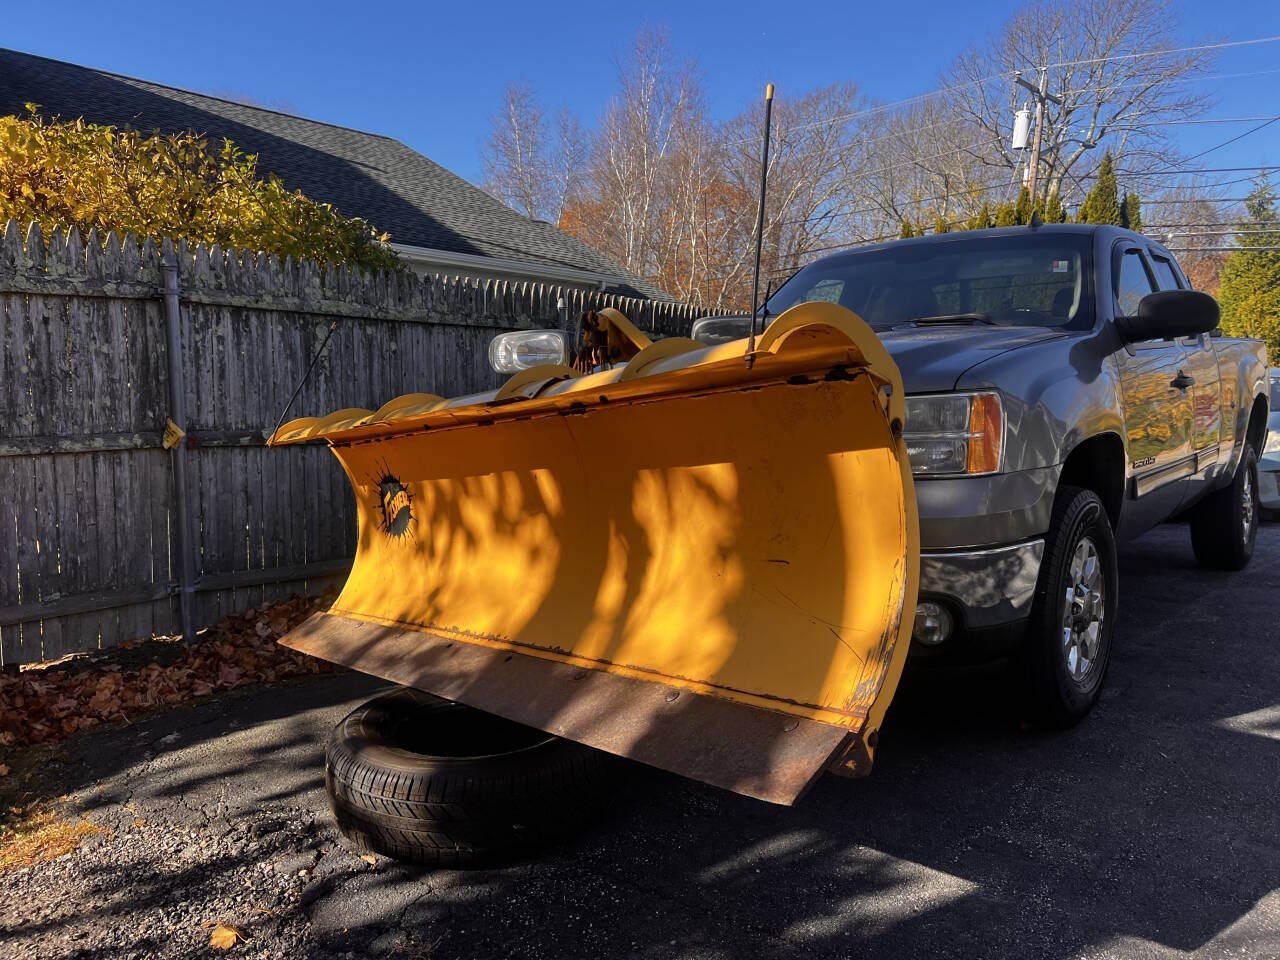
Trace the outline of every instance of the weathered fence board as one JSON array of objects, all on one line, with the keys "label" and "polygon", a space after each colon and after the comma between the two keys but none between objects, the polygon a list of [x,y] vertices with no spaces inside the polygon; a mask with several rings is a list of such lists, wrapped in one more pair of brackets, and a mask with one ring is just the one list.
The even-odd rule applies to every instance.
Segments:
[{"label": "weathered fence board", "polygon": [[[451,396],[492,388],[499,382],[487,365],[487,342],[505,329],[562,326],[587,310],[616,306],[646,331],[684,335],[701,311],[683,305],[531,283],[364,273],[356,269],[180,243],[165,249],[178,265],[181,365],[187,420],[185,472],[195,571],[197,627],[270,599],[338,584],[349,565],[356,534],[353,496],[334,458],[320,445],[268,450],[262,442],[334,322],[331,341],[289,415],[302,416],[353,406],[375,409],[401,393],[422,392]],[[38,227],[7,222],[0,238],[0,628],[0,665],[36,660],[180,629],[175,455],[161,447],[169,406],[169,361],[160,251],[151,239],[55,230],[46,245]]]}]

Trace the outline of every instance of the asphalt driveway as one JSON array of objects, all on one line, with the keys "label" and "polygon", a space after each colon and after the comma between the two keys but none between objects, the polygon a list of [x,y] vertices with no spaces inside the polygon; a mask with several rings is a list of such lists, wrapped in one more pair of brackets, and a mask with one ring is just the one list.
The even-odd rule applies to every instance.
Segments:
[{"label": "asphalt driveway", "polygon": [[794,809],[777,808],[634,766],[612,812],[575,842],[533,862],[481,872],[425,871],[360,858],[338,842],[324,804],[322,746],[329,727],[379,685],[354,675],[332,676],[294,687],[229,695],[120,729],[78,735],[63,744],[44,776],[70,795],[65,807],[113,830],[90,838],[73,855],[0,877],[0,955],[20,957],[205,956],[210,922],[234,922],[252,937],[233,950],[243,956],[604,957],[1280,957],[1280,526],[1263,527],[1252,567],[1241,575],[1205,573],[1194,566],[1186,526],[1166,526],[1122,551],[1120,626],[1108,688],[1095,714],[1071,732],[1049,736],[1021,725],[998,669],[909,677],[885,725],[875,773],[863,781],[824,780]]}]

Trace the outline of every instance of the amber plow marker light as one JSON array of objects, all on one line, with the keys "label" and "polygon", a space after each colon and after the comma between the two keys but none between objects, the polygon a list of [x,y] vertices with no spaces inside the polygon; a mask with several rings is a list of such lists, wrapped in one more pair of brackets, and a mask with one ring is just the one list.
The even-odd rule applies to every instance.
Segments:
[{"label": "amber plow marker light", "polygon": [[792,803],[824,771],[866,773],[907,651],[915,611],[919,560],[916,505],[903,428],[905,409],[900,373],[872,331],[853,314],[835,304],[809,303],[784,312],[760,337],[748,364],[746,339],[712,346],[631,335],[637,349],[625,362],[585,374],[560,364],[521,370],[496,391],[450,400],[419,393],[390,401],[379,410],[346,410],[284,424],[271,439],[273,445],[322,439],[332,448],[354,488],[360,527],[353,570],[331,611],[316,615],[281,641],[295,649],[731,790],[778,803]]}]

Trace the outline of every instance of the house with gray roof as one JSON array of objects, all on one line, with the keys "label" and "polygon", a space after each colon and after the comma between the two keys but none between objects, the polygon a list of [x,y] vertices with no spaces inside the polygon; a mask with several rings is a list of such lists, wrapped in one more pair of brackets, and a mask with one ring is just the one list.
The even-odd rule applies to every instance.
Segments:
[{"label": "house with gray roof", "polygon": [[39,104],[41,115],[167,134],[194,131],[216,142],[226,137],[247,153],[259,155],[259,170],[276,174],[286,186],[333,207],[345,216],[360,217],[391,236],[393,248],[417,272],[522,280],[610,290],[632,296],[670,300],[664,292],[553,225],[525,217],[478,188],[391,137],[332,125],[271,110],[16,51],[0,49],[0,115],[24,115],[26,102]]}]

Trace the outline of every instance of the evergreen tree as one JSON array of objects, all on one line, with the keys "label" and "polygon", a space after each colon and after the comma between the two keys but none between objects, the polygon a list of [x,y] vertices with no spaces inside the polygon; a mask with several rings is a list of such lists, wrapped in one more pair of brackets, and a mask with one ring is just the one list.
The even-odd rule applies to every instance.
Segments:
[{"label": "evergreen tree", "polygon": [[973,211],[964,225],[964,229],[971,230],[985,229],[990,226],[990,212],[988,204],[985,200],[981,207]]},{"label": "evergreen tree", "polygon": [[1030,223],[1032,210],[1028,187],[1025,184],[1021,189],[1014,207],[1015,215],[1015,223],[1025,225]]},{"label": "evergreen tree", "polygon": [[1142,224],[1139,195],[1135,192],[1126,192],[1122,209],[1122,225],[1136,232],[1141,232]]},{"label": "evergreen tree", "polygon": [[909,220],[903,219],[901,226],[900,238],[905,239],[911,238],[917,235],[913,231],[911,224]]},{"label": "evergreen tree", "polygon": [[1059,195],[1055,190],[1049,197],[1047,202],[1043,219],[1048,223],[1061,223],[1066,222],[1067,216]]},{"label": "evergreen tree", "polygon": [[1099,168],[1096,183],[1090,191],[1081,206],[1078,219],[1082,223],[1121,225],[1121,207],[1112,156],[1109,148],[1104,155]]},{"label": "evergreen tree", "polygon": [[[1256,337],[1265,341],[1272,366],[1280,366],[1280,250],[1239,250],[1229,255],[1222,268],[1218,299],[1222,309],[1222,329],[1230,335]],[[1261,175],[1246,200],[1247,219],[1242,222],[1236,239],[1239,246],[1280,247],[1280,230],[1274,225],[1278,217],[1276,189]]]},{"label": "evergreen tree", "polygon": [[944,216],[940,215],[935,218],[934,231],[935,234],[944,234],[949,232],[951,226]]},{"label": "evergreen tree", "polygon": [[1003,201],[997,206],[994,223],[995,227],[1004,227],[1016,225],[1017,221],[1015,207],[1007,201]]}]

